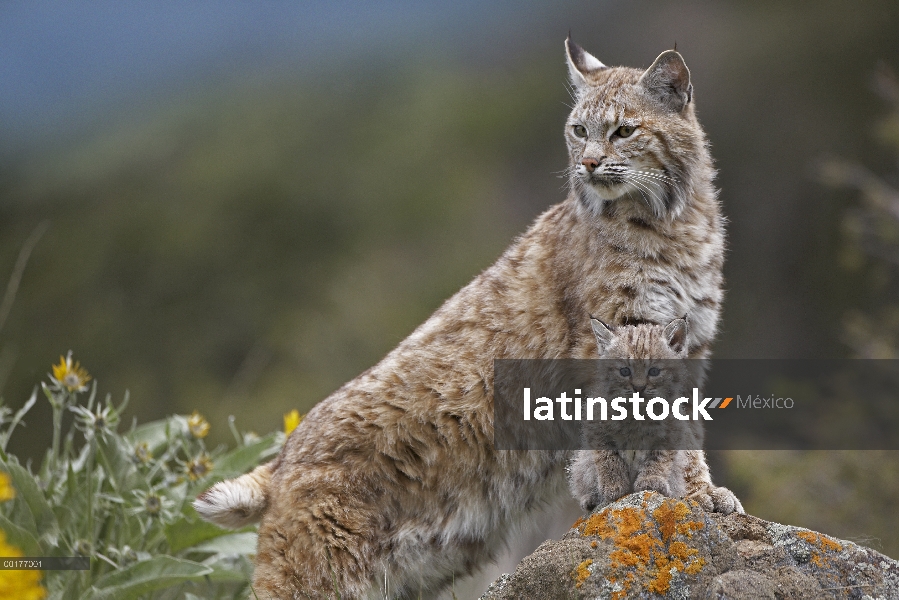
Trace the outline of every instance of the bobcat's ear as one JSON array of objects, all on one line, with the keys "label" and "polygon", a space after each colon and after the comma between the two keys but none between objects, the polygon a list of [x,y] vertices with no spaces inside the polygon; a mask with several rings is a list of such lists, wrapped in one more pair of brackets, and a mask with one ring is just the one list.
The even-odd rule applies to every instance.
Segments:
[{"label": "bobcat's ear", "polygon": [[670,50],[662,53],[640,78],[639,83],[653,98],[674,112],[680,112],[691,102],[693,89],[690,79],[690,73],[681,54],[674,50]]},{"label": "bobcat's ear", "polygon": [[663,333],[668,344],[671,349],[678,353],[684,352],[686,348],[687,328],[686,316],[685,318],[676,319],[670,322],[665,328]]},{"label": "bobcat's ear", "polygon": [[614,334],[611,328],[600,320],[591,317],[591,326],[596,339],[600,355],[604,355],[611,344]]},{"label": "bobcat's ear", "polygon": [[589,73],[608,68],[602,62],[584,50],[578,45],[572,41],[570,35],[565,42],[566,53],[570,79],[574,88],[579,90],[583,88],[587,85],[587,76]]}]

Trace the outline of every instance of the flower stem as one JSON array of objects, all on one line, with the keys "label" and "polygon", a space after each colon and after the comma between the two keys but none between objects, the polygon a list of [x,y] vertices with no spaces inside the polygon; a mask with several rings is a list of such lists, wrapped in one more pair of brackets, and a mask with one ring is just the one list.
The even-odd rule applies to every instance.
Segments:
[{"label": "flower stem", "polygon": [[51,467],[50,471],[51,477],[57,472],[59,463],[59,450],[61,435],[62,417],[64,406],[64,402],[59,402],[57,398],[51,403],[53,414],[53,433],[51,457]]}]

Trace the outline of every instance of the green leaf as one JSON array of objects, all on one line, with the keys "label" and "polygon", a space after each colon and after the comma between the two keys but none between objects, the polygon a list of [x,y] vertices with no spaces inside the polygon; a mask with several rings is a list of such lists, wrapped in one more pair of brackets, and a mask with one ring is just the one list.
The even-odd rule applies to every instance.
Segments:
[{"label": "green leaf", "polygon": [[169,551],[174,554],[203,542],[232,533],[200,519],[192,520],[182,518],[166,526],[165,535],[170,547]]},{"label": "green leaf", "polygon": [[0,514],[0,528],[6,533],[7,543],[20,549],[25,556],[40,556],[44,554],[41,550],[40,545],[32,533],[26,529],[17,525],[5,517]]},{"label": "green leaf", "polygon": [[242,554],[246,555],[255,554],[257,543],[257,534],[254,532],[244,532],[223,535],[191,547],[188,550],[192,552],[202,552],[222,554]]},{"label": "green leaf", "polygon": [[241,475],[258,465],[278,451],[278,447],[275,442],[276,433],[271,433],[248,445],[237,448],[217,458],[214,463],[214,475],[218,478],[226,478]]},{"label": "green leaf", "polygon": [[147,444],[151,452],[155,455],[158,450],[167,444],[168,439],[167,434],[168,421],[164,419],[143,424],[137,427],[131,432],[124,436],[128,443],[133,446],[139,443],[143,442]]},{"label": "green leaf", "polygon": [[58,531],[58,523],[50,505],[38,486],[34,476],[24,468],[14,462],[7,462],[1,467],[9,473],[13,486],[16,491],[17,500],[21,498],[27,506],[33,518],[38,536],[52,546],[57,545]]},{"label": "green leaf", "polygon": [[117,434],[113,433],[108,435],[106,439],[98,438],[98,451],[100,460],[108,470],[112,487],[118,491],[129,474],[137,469],[131,459],[133,449]]},{"label": "green leaf", "polygon": [[129,600],[145,597],[148,593],[190,581],[200,581],[213,572],[212,568],[195,562],[163,555],[155,557],[149,560],[133,564],[125,568],[110,573],[100,578],[81,596],[81,600]]},{"label": "green leaf", "polygon": [[213,572],[208,577],[209,580],[213,582],[223,583],[228,582],[247,582],[248,580],[247,576],[243,573],[232,569],[224,568],[217,566],[211,566]]}]

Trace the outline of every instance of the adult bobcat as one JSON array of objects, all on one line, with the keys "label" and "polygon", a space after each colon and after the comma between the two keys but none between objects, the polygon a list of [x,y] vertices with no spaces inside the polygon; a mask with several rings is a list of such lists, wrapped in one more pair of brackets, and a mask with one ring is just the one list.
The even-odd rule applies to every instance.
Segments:
[{"label": "adult bobcat", "polygon": [[564,130],[570,158],[571,192],[565,201],[550,208],[490,267],[450,299],[383,360],[315,406],[289,438],[277,459],[238,479],[217,484],[199,497],[194,506],[206,519],[233,527],[261,518],[253,587],[260,598],[301,598],[432,597],[455,578],[469,574],[500,551],[510,528],[540,507],[567,493],[563,452],[495,451],[493,444],[493,360],[501,358],[587,358],[595,355],[595,342],[587,324],[590,313],[610,324],[664,323],[689,313],[692,325],[688,342],[690,356],[705,356],[715,333],[722,296],[723,228],[705,136],[695,117],[689,71],[679,53],[667,50],[646,70],[607,67],[566,39],[568,65],[577,100]]}]

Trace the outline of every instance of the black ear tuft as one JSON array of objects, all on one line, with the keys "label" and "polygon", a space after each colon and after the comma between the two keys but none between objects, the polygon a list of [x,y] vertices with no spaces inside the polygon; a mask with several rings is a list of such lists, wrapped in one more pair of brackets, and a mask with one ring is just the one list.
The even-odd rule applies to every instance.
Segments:
[{"label": "black ear tuft", "polygon": [[670,348],[679,354],[685,352],[687,340],[687,322],[686,317],[673,320],[666,326],[663,333]]},{"label": "black ear tuft", "polygon": [[692,100],[693,87],[690,81],[690,73],[681,55],[675,50],[669,50],[662,53],[644,73],[640,78],[639,82],[651,97],[674,112],[681,112]]},{"label": "black ear tuft", "polygon": [[578,89],[583,88],[587,83],[587,76],[592,72],[608,68],[603,63],[587,52],[572,40],[570,32],[565,41],[565,46],[570,78],[572,85]]},{"label": "black ear tuft", "polygon": [[596,339],[600,355],[604,355],[613,340],[614,332],[612,328],[601,321],[591,316],[591,326]]}]

